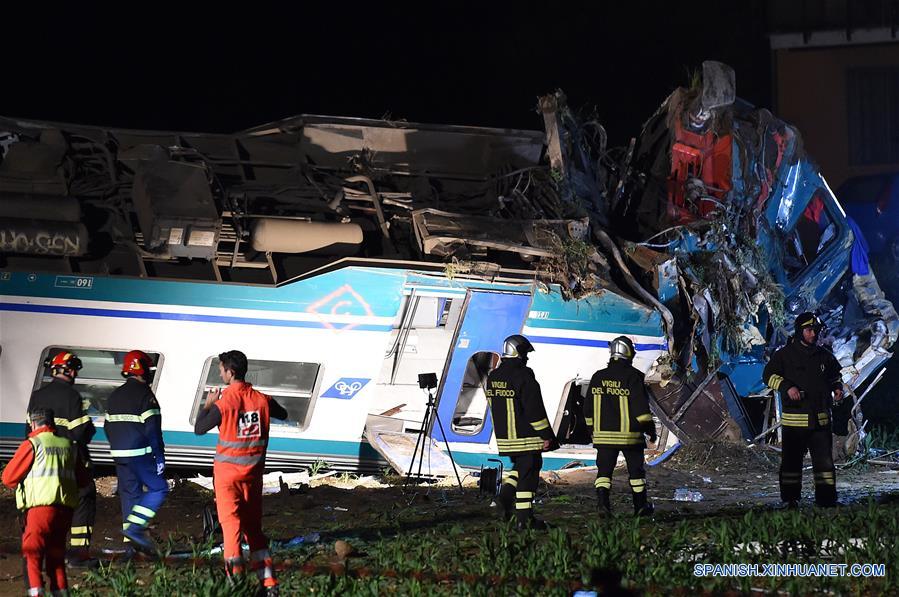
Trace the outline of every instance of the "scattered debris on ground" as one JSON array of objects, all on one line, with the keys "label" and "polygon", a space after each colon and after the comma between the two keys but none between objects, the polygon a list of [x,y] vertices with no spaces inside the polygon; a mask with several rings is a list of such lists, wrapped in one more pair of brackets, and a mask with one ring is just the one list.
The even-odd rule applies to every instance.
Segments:
[{"label": "scattered debris on ground", "polygon": [[[395,566],[393,558],[416,564],[421,575],[427,570],[450,575],[456,570],[466,570],[466,560],[480,558],[488,543],[503,534],[497,509],[490,506],[492,498],[467,485],[465,490],[425,484],[404,487],[400,477],[363,478],[361,485],[340,487],[339,475],[329,475],[298,491],[281,492],[264,495],[264,524],[287,587],[315,586],[329,578],[356,574],[355,570],[371,570],[370,575],[380,575]],[[780,506],[775,462],[768,462],[766,452],[724,444],[705,443],[686,448],[681,456],[647,470],[647,489],[658,510],[655,519],[640,526],[659,538],[675,531],[682,520],[712,525],[742,519],[748,511],[778,513]],[[217,544],[202,542],[202,509],[213,503],[213,493],[192,481],[178,481],[150,530],[171,555],[164,569],[174,577],[191,569],[177,562],[192,562],[211,579],[224,582]],[[560,533],[575,545],[588,540],[590,525],[596,525],[595,467],[582,467],[545,474],[536,494],[536,513],[560,530],[533,537],[540,545]],[[849,508],[862,508],[868,498],[884,502],[899,501],[899,474],[894,470],[854,468],[837,474],[842,502]],[[0,491],[0,546],[0,594],[16,593],[21,585],[18,528],[12,491]],[[95,532],[95,548],[121,554],[119,499],[104,492],[98,500],[98,517]],[[630,525],[632,508],[626,470],[622,465],[614,471],[612,486],[613,529]],[[139,559],[130,568],[141,582],[151,583],[158,565]],[[73,582],[87,588],[100,580],[71,571]],[[812,502],[811,470],[804,472],[805,504]],[[701,501],[680,501],[675,497],[678,490],[701,494]],[[445,554],[426,565],[422,551]],[[112,488],[115,477],[99,477],[98,486]],[[625,558],[618,562],[627,577],[634,574]],[[106,574],[118,574],[126,565],[116,561]],[[815,516],[817,511],[807,505],[800,510],[806,518]],[[105,590],[90,591],[85,594],[105,594]],[[547,594],[560,594],[558,589],[546,590]],[[456,561],[446,552],[454,550]]]}]

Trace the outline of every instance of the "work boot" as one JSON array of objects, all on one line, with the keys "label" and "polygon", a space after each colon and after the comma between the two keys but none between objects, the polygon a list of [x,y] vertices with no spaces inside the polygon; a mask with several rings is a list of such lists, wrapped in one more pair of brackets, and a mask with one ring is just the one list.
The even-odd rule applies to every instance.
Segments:
[{"label": "work boot", "polygon": [[116,558],[121,560],[124,562],[130,561],[136,557],[137,552],[133,546],[128,542],[124,547],[121,555]]},{"label": "work boot", "polygon": [[634,512],[635,516],[651,516],[654,512],[654,505],[650,502],[649,502],[645,491],[639,492],[632,492],[632,495],[634,507]]},{"label": "work boot", "polygon": [[122,531],[122,534],[129,539],[136,550],[149,555],[155,555],[157,552],[155,543],[149,535],[146,529],[139,525],[132,525]]},{"label": "work boot", "polygon": [[612,514],[610,502],[610,490],[606,488],[597,488],[598,508],[600,517],[610,517]]},{"label": "work boot", "polygon": [[640,517],[651,517],[654,513],[654,506],[651,502],[647,502],[647,503],[640,507],[635,507],[635,516]]},{"label": "work boot", "polygon": [[840,505],[835,496],[827,496],[819,498],[816,497],[815,504],[817,507],[826,508],[832,508],[840,506]]},{"label": "work boot", "polygon": [[515,488],[511,485],[503,484],[496,499],[496,502],[500,507],[503,520],[507,521],[511,520],[514,516]]},{"label": "work boot", "polygon": [[89,548],[80,547],[75,548],[71,548],[67,551],[65,559],[66,565],[71,568],[82,569],[96,569],[99,565],[99,561],[95,558],[90,557]]},{"label": "work boot", "polygon": [[838,505],[836,489],[833,485],[815,485],[815,502],[818,507],[833,507]]}]

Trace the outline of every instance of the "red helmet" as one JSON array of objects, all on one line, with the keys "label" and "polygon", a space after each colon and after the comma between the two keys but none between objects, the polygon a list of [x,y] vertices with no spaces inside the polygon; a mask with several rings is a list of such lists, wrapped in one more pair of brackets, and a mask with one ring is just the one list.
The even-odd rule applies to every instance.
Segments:
[{"label": "red helmet", "polygon": [[126,354],[123,361],[121,373],[123,377],[136,376],[147,377],[149,372],[155,368],[152,358],[141,350],[132,350]]},{"label": "red helmet", "polygon": [[59,371],[71,370],[74,373],[82,368],[82,363],[79,357],[74,353],[63,350],[52,357],[45,359],[44,366],[50,368],[52,373]]}]

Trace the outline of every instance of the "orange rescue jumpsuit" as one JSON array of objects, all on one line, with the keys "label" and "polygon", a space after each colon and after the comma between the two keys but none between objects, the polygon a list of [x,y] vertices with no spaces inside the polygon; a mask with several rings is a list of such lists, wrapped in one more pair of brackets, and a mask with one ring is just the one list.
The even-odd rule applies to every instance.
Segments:
[{"label": "orange rescue jumpsuit", "polygon": [[251,565],[265,588],[277,586],[267,540],[262,530],[262,477],[264,470],[270,423],[270,397],[252,388],[251,384],[244,382],[233,382],[223,390],[221,398],[214,406],[220,412],[219,435],[214,462],[214,486],[218,516],[223,531],[226,568],[229,575],[242,573],[244,564],[241,551],[241,536],[245,537],[249,546]]}]

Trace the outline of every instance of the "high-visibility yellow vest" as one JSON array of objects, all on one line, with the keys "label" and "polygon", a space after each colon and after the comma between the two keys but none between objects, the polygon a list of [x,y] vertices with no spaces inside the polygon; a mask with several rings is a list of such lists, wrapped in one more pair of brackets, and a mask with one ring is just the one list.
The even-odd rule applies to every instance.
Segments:
[{"label": "high-visibility yellow vest", "polygon": [[29,438],[34,450],[34,462],[28,474],[19,485],[16,492],[17,508],[21,510],[38,506],[59,505],[74,508],[78,502],[78,490],[75,471],[76,461],[74,446],[70,440],[56,435],[49,430]]}]

